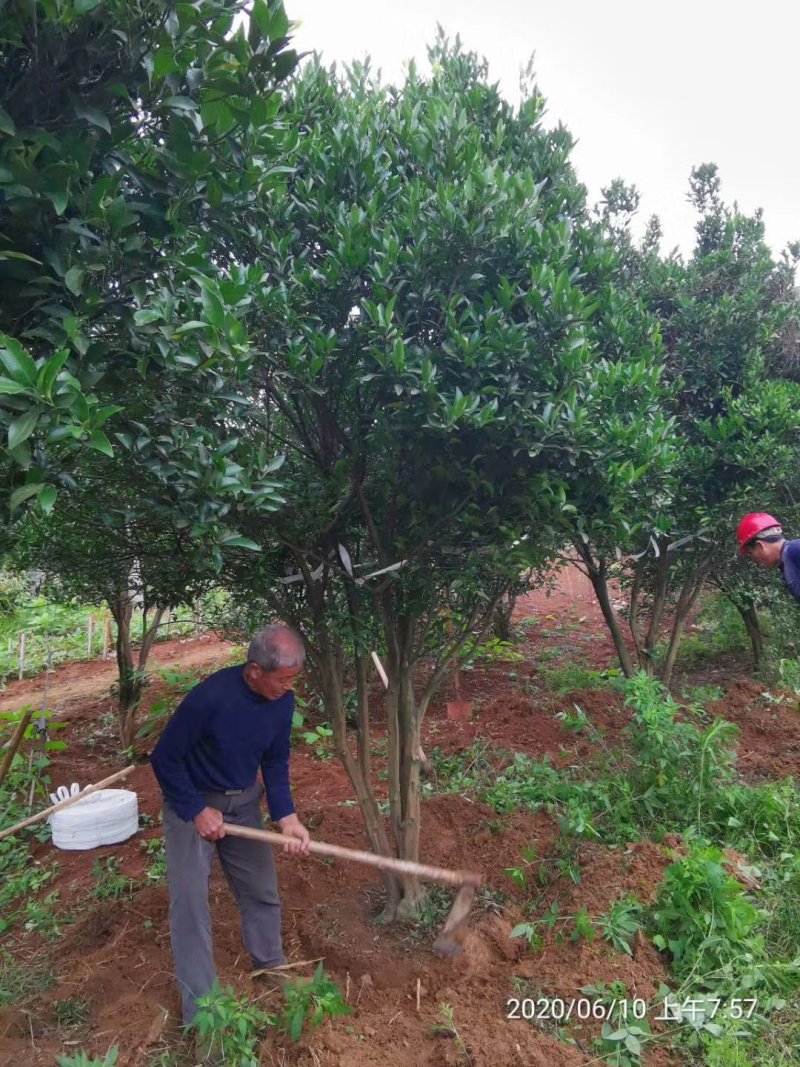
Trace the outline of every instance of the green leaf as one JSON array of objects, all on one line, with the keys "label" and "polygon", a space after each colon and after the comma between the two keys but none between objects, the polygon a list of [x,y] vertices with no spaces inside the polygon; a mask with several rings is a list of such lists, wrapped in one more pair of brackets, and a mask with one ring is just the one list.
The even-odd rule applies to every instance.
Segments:
[{"label": "green leaf", "polygon": [[106,115],[102,112],[95,108],[81,106],[80,104],[75,107],[75,112],[78,117],[101,129],[110,135],[112,131],[110,123]]},{"label": "green leaf", "polygon": [[66,190],[49,190],[45,193],[52,203],[57,215],[62,216],[66,209],[68,202],[68,194]]},{"label": "green leaf", "polygon": [[0,377],[0,395],[14,395],[25,392],[27,391],[25,386],[9,378],[4,377]]},{"label": "green leaf", "polygon": [[81,292],[83,280],[85,273],[83,269],[76,267],[72,267],[66,273],[64,279],[65,285],[74,295],[79,296]]},{"label": "green leaf", "polygon": [[29,255],[23,253],[12,251],[0,251],[0,260],[7,260],[12,259],[30,262],[39,266],[42,265],[41,261]]},{"label": "green leaf", "polygon": [[35,410],[31,410],[26,412],[10,423],[8,431],[8,446],[9,450],[15,449],[29,437],[33,431],[39,419],[39,413]]},{"label": "green leaf", "polygon": [[18,488],[11,494],[10,501],[10,507],[12,511],[29,498],[42,492],[45,487],[43,483],[27,484]]},{"label": "green leaf", "polygon": [[113,447],[108,437],[102,430],[94,430],[91,434],[88,442],[89,447],[110,457],[114,455]]},{"label": "green leaf", "polygon": [[0,334],[0,342],[4,347],[0,347],[0,359],[11,377],[16,381],[30,388],[35,388],[37,380],[37,371],[35,361],[16,339]]},{"label": "green leaf", "polygon": [[40,394],[45,396],[49,400],[52,396],[52,391],[57,377],[69,356],[68,349],[60,349],[47,359],[39,370],[37,381],[37,388]]},{"label": "green leaf", "polygon": [[208,328],[208,323],[198,320],[191,320],[178,327],[175,331],[175,336],[181,335],[188,332],[202,329],[204,330]]},{"label": "green leaf", "polygon": [[55,487],[51,485],[45,485],[42,490],[39,496],[39,505],[46,516],[52,513],[57,495],[57,491]]},{"label": "green leaf", "polygon": [[198,104],[190,98],[182,95],[175,95],[166,98],[163,102],[164,106],[174,110],[189,111],[198,111]]},{"label": "green leaf", "polygon": [[227,536],[222,539],[222,545],[226,547],[236,547],[245,548],[252,551],[261,551],[261,546],[252,540],[238,535]]},{"label": "green leaf", "polygon": [[152,308],[142,308],[135,312],[133,317],[136,325],[145,325],[162,319],[162,315],[159,310]]},{"label": "green leaf", "polygon": [[0,131],[1,131],[11,136],[14,136],[16,132],[16,127],[10,115],[0,106]]}]

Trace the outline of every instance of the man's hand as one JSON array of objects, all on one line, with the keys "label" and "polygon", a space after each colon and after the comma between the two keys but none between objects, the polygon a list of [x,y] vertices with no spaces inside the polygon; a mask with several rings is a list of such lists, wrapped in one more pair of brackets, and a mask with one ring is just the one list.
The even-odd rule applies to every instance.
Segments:
[{"label": "man's hand", "polygon": [[277,821],[281,831],[288,839],[283,848],[284,852],[305,856],[309,854],[310,835],[308,830],[298,819],[297,815],[293,813]]},{"label": "man's hand", "polygon": [[206,807],[194,817],[193,822],[199,835],[206,840],[211,841],[216,841],[225,836],[225,826],[222,814],[219,810],[211,807]]}]

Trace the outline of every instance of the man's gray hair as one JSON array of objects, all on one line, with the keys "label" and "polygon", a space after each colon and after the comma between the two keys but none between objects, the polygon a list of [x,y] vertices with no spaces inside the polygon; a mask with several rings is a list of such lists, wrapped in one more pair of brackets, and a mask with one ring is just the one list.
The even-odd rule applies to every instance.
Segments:
[{"label": "man's gray hair", "polygon": [[301,636],[291,627],[281,624],[272,624],[263,628],[254,635],[248,648],[247,661],[254,663],[266,672],[282,668],[302,667],[305,661],[305,648]]}]

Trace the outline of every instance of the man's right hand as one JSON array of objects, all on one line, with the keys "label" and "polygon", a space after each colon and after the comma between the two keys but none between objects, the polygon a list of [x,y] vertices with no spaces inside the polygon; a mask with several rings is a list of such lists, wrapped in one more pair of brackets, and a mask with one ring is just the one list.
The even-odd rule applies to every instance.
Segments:
[{"label": "man's right hand", "polygon": [[212,807],[206,807],[194,817],[193,822],[199,835],[206,840],[215,841],[220,839],[225,836],[225,826],[222,814],[219,810]]}]

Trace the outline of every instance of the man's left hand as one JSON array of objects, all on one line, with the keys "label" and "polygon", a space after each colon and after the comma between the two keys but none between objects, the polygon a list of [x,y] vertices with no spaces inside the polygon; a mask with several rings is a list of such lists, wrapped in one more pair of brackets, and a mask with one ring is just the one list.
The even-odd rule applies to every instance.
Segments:
[{"label": "man's left hand", "polygon": [[283,852],[305,856],[309,854],[310,833],[294,813],[283,818],[278,821],[282,834],[288,838],[283,848]]}]

